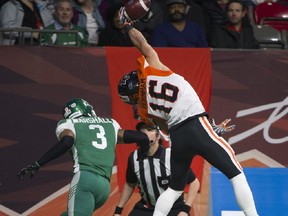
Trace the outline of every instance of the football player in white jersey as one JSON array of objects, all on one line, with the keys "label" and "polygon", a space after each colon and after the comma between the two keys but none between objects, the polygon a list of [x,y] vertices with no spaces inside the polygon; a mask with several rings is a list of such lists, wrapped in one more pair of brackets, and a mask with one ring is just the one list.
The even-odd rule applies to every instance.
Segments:
[{"label": "football player in white jersey", "polygon": [[[167,190],[161,194],[156,203],[154,216],[162,216],[167,215],[173,204],[179,197],[182,193],[185,186],[188,173],[192,160],[195,155],[200,155],[212,165],[221,171],[231,181],[238,204],[246,216],[258,216],[252,193],[242,168],[236,158],[233,150],[227,142],[214,131],[208,119],[208,115],[205,110],[197,94],[191,85],[181,76],[173,72],[165,65],[161,62],[157,53],[147,42],[144,36],[128,22],[124,22],[124,26],[133,44],[143,54],[138,59],[137,66],[137,70],[123,76],[120,81],[118,87],[118,91],[121,98],[124,102],[131,104],[138,104],[138,109],[140,117],[145,123],[159,126],[163,130],[169,132],[171,141],[171,181]],[[127,21],[123,14],[119,14],[119,20]]]}]

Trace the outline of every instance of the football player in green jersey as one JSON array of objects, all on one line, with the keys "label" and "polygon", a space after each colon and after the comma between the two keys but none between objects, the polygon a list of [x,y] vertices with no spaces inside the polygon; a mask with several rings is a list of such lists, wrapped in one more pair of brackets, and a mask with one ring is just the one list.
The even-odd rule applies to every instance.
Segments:
[{"label": "football player in green jersey", "polygon": [[23,168],[18,174],[18,178],[21,179],[26,175],[33,177],[39,170],[43,166],[50,161],[59,157],[68,151],[72,153],[74,166],[74,175],[71,181],[67,207],[67,211],[61,215],[85,216],[92,215],[94,211],[103,205],[109,196],[110,190],[110,180],[115,158],[115,151],[116,143],[137,143],[141,145],[144,152],[148,151],[150,142],[151,142],[146,134],[142,132],[134,130],[123,130],[115,120],[110,118],[104,118],[98,117],[90,104],[86,101],[79,98],[71,100],[65,104],[63,111],[64,119],[59,121],[56,130],[56,134],[59,141],[53,146],[38,160],[34,163]]}]

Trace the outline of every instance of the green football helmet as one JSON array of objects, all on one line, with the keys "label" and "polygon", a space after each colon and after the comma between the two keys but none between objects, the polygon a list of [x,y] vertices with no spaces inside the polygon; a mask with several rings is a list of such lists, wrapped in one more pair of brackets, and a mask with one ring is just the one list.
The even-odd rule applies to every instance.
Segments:
[{"label": "green football helmet", "polygon": [[73,98],[75,99],[72,99],[66,103],[63,109],[63,115],[65,119],[71,119],[78,118],[82,116],[93,117],[97,116],[96,115],[95,111],[93,110],[93,106],[83,99],[77,98]]}]

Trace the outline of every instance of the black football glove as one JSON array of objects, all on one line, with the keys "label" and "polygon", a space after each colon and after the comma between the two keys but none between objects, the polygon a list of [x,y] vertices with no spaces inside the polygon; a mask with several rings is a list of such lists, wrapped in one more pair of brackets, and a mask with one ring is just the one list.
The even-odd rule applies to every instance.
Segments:
[{"label": "black football glove", "polygon": [[232,119],[226,119],[221,123],[218,125],[215,124],[215,120],[212,118],[211,117],[211,121],[210,123],[214,131],[220,136],[227,132],[229,132],[235,129],[236,125],[226,126],[231,120]]},{"label": "black football glove", "polygon": [[121,7],[119,10],[117,19],[121,22],[119,23],[126,24],[127,24],[131,22],[131,20],[128,15],[126,11],[125,12],[125,7]]},{"label": "black football glove", "polygon": [[25,175],[29,175],[31,179],[33,177],[35,176],[33,175],[36,175],[40,168],[40,166],[36,161],[34,164],[30,165],[27,166],[22,169],[21,170],[17,175],[18,177],[18,179],[22,179]]}]

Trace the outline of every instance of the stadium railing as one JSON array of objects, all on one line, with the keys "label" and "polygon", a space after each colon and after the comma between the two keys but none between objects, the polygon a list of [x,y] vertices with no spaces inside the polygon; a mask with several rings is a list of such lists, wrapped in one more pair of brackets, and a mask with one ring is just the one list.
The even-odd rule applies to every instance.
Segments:
[{"label": "stadium railing", "polygon": [[[77,37],[78,31],[76,30],[53,30],[41,29],[21,28],[0,28],[0,45],[14,45],[15,40],[19,41],[18,42],[17,45],[34,45],[34,40],[32,34],[33,33],[39,33],[39,39],[38,37],[39,44],[37,45],[47,45],[42,43],[43,39],[43,33],[56,33],[67,34],[73,34],[75,35],[76,43],[76,47],[79,43],[79,38]],[[48,45],[52,45],[53,44],[48,44]],[[28,40],[28,44],[27,43]]]}]

